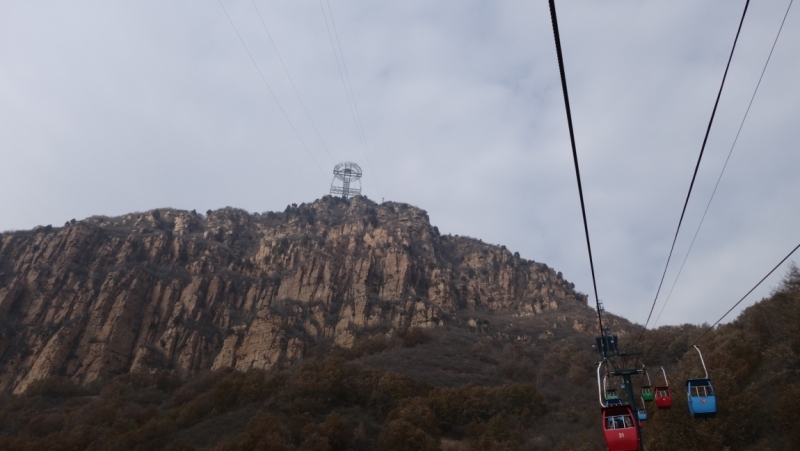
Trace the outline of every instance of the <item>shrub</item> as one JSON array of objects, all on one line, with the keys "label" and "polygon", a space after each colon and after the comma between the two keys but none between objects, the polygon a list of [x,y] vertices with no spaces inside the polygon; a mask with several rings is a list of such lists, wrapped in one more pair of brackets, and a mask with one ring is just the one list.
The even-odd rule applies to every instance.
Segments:
[{"label": "shrub", "polygon": [[409,348],[430,341],[430,337],[420,328],[416,327],[412,327],[403,337],[403,347]]},{"label": "shrub", "polygon": [[404,420],[431,435],[437,435],[440,431],[438,425],[438,420],[435,414],[431,409],[426,399],[419,397],[407,398],[400,402],[400,406],[390,412],[387,418],[389,420]]},{"label": "shrub", "polygon": [[332,451],[344,451],[350,448],[351,444],[353,443],[354,429],[351,423],[335,412],[327,416],[326,420],[319,427],[320,433],[327,438],[328,443]]},{"label": "shrub", "polygon": [[388,422],[382,429],[378,438],[378,448],[387,451],[437,451],[441,449],[437,440],[430,436],[424,431],[405,420],[399,419]]},{"label": "shrub", "polygon": [[56,398],[66,398],[84,394],[84,390],[70,380],[70,379],[63,377],[53,376],[32,382],[25,391],[25,395],[30,397],[35,396],[40,396],[51,399]]}]

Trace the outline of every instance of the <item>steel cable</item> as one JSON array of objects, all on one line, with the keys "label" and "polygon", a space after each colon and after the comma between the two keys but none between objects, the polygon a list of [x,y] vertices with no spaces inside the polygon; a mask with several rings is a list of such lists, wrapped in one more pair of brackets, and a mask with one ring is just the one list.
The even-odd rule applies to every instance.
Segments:
[{"label": "steel cable", "polygon": [[790,252],[774,267],[752,288],[711,326],[700,335],[687,349],[688,350],[708,333],[712,330],[746,298],[785,262],[796,251],[800,248],[800,244],[799,244]]},{"label": "steel cable", "polygon": [[653,302],[646,321],[638,338],[636,344],[640,342],[643,335],[649,323],[659,295],[674,249],[690,198],[707,142],[713,122],[719,103],[731,62],[747,11],[750,1],[751,0],[747,0],[742,15],[721,83],[707,128],[693,175],[675,234],[673,240],[665,267]]},{"label": "steel cable", "polygon": [[275,101],[278,107],[301,143],[314,163],[323,175],[325,177],[327,177],[302,138],[286,112],[280,103],[277,97],[270,86],[257,63],[251,53],[234,23],[221,0],[218,1],[235,32],[238,38],[255,67],[267,89]]},{"label": "steel cable", "polygon": [[571,145],[578,188],[582,214],[590,265],[599,323],[600,334],[603,335],[603,330],[601,312],[599,300],[594,266],[584,199],[577,152],[570,106],[562,51],[555,7],[554,0],[549,0],[552,24],[562,87],[568,124]]},{"label": "steel cable", "polygon": [[[320,5],[328,34],[331,43],[338,68],[352,117],[356,128],[357,136],[361,145],[369,167],[375,173],[375,177],[371,178],[377,189],[380,196],[383,197],[378,180],[377,174],[369,156],[368,146],[366,141],[366,137],[363,131],[363,127],[353,92],[344,56],[329,1],[327,2],[331,21],[331,25],[329,26],[322,0],[320,0]],[[336,44],[340,46],[337,53]],[[331,26],[333,27],[333,35],[331,32]],[[334,35],[336,39],[336,43],[334,43]],[[341,57],[341,65],[338,59]]]},{"label": "steel cable", "polygon": [[281,56],[268,28],[256,3],[255,0],[251,0],[259,18],[263,28],[268,36],[271,45],[274,50],[281,65],[301,105],[313,128],[322,145],[332,162],[335,164],[336,162],[321,135],[297,89],[295,84]]},{"label": "steel cable", "polygon": [[653,327],[657,325],[660,318],[668,302],[680,276],[704,221],[729,161],[738,140],[741,132],[761,83],[780,35],[793,2],[793,0],[790,1],[763,68],[759,79],[751,98],[727,157],[721,171],[712,193],[685,257],[678,272],[675,280],[659,313],[654,322]]}]

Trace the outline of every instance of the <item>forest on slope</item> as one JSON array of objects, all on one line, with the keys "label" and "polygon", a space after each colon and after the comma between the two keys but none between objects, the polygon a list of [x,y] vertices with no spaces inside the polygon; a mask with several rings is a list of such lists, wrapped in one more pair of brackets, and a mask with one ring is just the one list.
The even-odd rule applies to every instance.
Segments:
[{"label": "forest on slope", "polygon": [[669,364],[671,386],[677,393],[677,402],[670,411],[655,413],[645,428],[645,442],[650,450],[682,449],[687,450],[800,450],[800,332],[800,270],[793,264],[781,284],[770,296],[743,311],[737,319],[710,332],[699,342],[717,395],[719,412],[716,418],[705,420],[691,419],[688,411],[684,381],[688,378],[704,376],[697,353],[687,347],[708,327],[663,327],[645,334],[644,345],[650,365]]},{"label": "forest on slope", "polygon": [[[123,374],[95,387],[80,387],[60,376],[37,381],[23,395],[4,395],[0,402],[0,448],[7,450],[68,450],[91,449],[146,450],[368,450],[506,449],[511,450],[603,450],[593,376],[593,355],[570,344],[550,349],[545,356],[526,356],[527,350],[481,340],[479,335],[450,330],[461,340],[448,340],[446,329],[435,332],[412,329],[400,338],[359,340],[351,349],[337,348],[316,354],[292,368],[241,372],[225,369],[182,380],[174,371],[164,370],[149,374]],[[793,267],[772,296],[748,308],[735,320],[704,336],[701,345],[720,401],[717,418],[702,420],[689,418],[682,381],[703,374],[694,351],[683,352],[704,329],[696,326],[665,326],[644,336],[651,368],[655,368],[657,356],[668,356],[667,367],[675,398],[673,409],[658,411],[649,404],[650,418],[643,427],[646,450],[791,450],[800,448],[800,431],[797,427],[800,412],[800,271]],[[412,372],[419,363],[414,354],[452,354],[467,366],[476,362],[498,367],[497,379],[481,385],[470,383],[453,386],[415,379],[401,371],[376,369],[382,360],[392,361]],[[565,404],[558,394],[570,398]]]}]

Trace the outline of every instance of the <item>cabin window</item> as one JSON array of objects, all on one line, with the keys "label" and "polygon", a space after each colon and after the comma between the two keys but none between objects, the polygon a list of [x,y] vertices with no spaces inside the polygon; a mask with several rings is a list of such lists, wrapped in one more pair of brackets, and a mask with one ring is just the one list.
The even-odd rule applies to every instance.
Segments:
[{"label": "cabin window", "polygon": [[713,396],[713,388],[710,386],[691,386],[691,397],[702,397]]},{"label": "cabin window", "polygon": [[610,430],[619,429],[632,428],[634,424],[630,415],[619,415],[617,416],[611,416],[606,418],[606,429]]}]

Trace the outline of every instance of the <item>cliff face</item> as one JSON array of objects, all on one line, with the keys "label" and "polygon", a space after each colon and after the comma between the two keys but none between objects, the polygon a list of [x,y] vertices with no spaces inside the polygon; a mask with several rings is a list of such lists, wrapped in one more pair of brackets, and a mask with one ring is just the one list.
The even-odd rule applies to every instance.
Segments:
[{"label": "cliff face", "polygon": [[411,327],[435,327],[473,310],[507,311],[524,317],[559,308],[562,303],[585,304],[586,298],[546,265],[523,260],[504,249],[464,237],[440,236],[423,210],[397,203],[376,204],[362,197],[346,201],[328,197],[278,213],[253,214],[229,208],[201,214],[167,209],[112,218],[97,217],[71,222],[61,228],[41,227],[29,231],[0,234],[0,390],[21,392],[33,381],[57,373],[84,385],[116,373],[172,367],[186,373],[226,367],[242,370],[288,364],[302,357],[309,345],[328,340],[347,348],[358,336],[390,333]]}]

